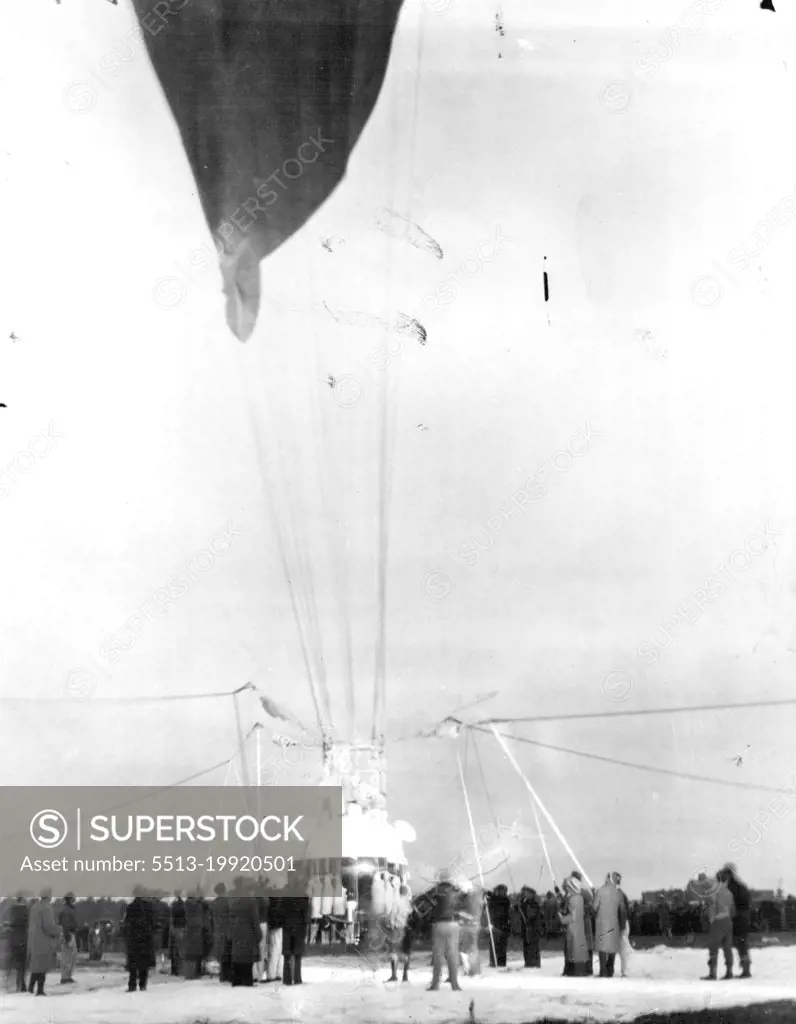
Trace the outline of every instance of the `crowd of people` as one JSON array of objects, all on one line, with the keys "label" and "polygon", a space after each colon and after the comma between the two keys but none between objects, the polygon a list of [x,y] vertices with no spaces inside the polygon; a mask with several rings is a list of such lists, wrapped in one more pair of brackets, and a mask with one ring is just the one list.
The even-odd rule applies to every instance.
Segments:
[{"label": "crowd of people", "polygon": [[[593,976],[596,953],[600,978],[614,978],[617,955],[622,978],[627,974],[632,947],[630,943],[630,902],[621,887],[622,878],[618,872],[609,872],[600,888],[585,886],[581,872],[575,871],[541,901],[533,889],[525,886],[514,902],[502,884],[484,897],[482,914],[488,935],[490,965],[505,966],[508,941],[512,933],[521,936],[525,967],[540,967],[540,938],[554,934],[550,896],[554,898],[555,916],[564,932],[564,976]],[[479,909],[469,882],[460,882],[457,887],[443,871],[432,893],[427,895],[424,911],[416,907],[409,927],[418,928],[417,913],[425,913],[431,922],[433,971],[430,990],[439,989],[443,968],[447,966],[449,984],[457,990],[460,964],[468,974],[478,972],[476,944],[474,955],[472,937],[478,930],[473,924]],[[718,951],[723,951],[725,962],[724,980],[733,978],[733,949],[737,949],[742,978],[751,978],[749,935],[751,923],[751,891],[739,878],[735,866],[727,863],[716,875],[705,900],[709,923],[708,943],[708,974],[701,980],[717,980]],[[404,975],[408,975],[408,955]],[[411,949],[411,940],[404,947]]]},{"label": "crowd of people", "polygon": [[218,962],[220,981],[235,986],[251,986],[256,982],[280,981],[286,985],[302,984],[302,962],[310,917],[310,897],[285,897],[275,890],[266,896],[263,888],[238,877],[229,893],[222,882],[215,887],[215,898],[209,903],[198,889],[185,900],[180,892],[168,908],[168,925],[159,922],[158,905],[142,890],[137,890],[121,924],[127,952],[130,991],[146,989],[149,972],[155,965],[157,947],[168,949],[172,974],[195,980],[205,975],[207,961],[212,958]]},{"label": "crowd of people", "polygon": [[[527,885],[513,898],[503,884],[484,894],[467,879],[453,879],[442,871],[435,886],[413,899],[407,884],[397,878],[379,878],[361,925],[360,948],[372,964],[387,957],[391,970],[389,980],[397,983],[399,963],[403,969],[403,981],[408,981],[413,949],[430,933],[432,956],[431,991],[438,990],[447,967],[446,983],[459,990],[459,976],[480,974],[482,948],[492,967],[506,967],[509,940],[513,934],[521,941],[525,968],[541,967],[540,943],[546,938],[564,937],[564,977],[593,976],[596,956],[600,978],[613,978],[618,956],[622,978],[627,974],[630,955],[630,902],[621,887],[621,874],[611,871],[598,889],[586,885],[581,874],[575,870],[554,890],[541,897]],[[221,882],[209,902],[198,889],[187,896],[178,891],[170,904],[139,887],[125,910],[120,929],[127,955],[128,991],[144,991],[158,958],[172,974],[192,979],[205,976],[209,959],[217,962],[220,981],[237,987],[279,981],[287,985],[301,984],[305,945],[317,931],[323,905],[309,884],[306,896],[286,896],[263,881],[238,878],[229,893]],[[61,984],[72,984],[79,932],[74,896],[68,892],[60,908],[53,907],[51,890],[44,890],[32,905],[19,895],[10,908],[7,939],[9,973],[13,973],[17,990],[43,995],[46,977],[60,952]],[[718,872],[705,897],[709,919],[707,980],[717,980],[718,953],[724,952],[725,979],[733,978],[733,949],[737,950],[743,979],[751,977],[749,946],[752,895],[730,863]]]}]

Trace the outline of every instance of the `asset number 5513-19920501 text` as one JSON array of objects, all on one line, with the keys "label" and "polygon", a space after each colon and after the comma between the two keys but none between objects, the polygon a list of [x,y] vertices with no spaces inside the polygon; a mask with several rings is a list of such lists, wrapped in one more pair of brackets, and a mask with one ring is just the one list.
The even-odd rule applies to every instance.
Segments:
[{"label": "asset number 5513-19920501 text", "polygon": [[208,856],[202,859],[190,856],[153,856],[152,861],[152,873],[163,872],[194,872],[204,870],[209,873],[230,871],[257,872],[295,872],[294,857],[270,856]]}]

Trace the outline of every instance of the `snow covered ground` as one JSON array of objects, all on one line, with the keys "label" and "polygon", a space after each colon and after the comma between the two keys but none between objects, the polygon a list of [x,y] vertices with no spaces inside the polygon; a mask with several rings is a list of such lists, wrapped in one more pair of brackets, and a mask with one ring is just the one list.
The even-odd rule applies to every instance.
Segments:
[{"label": "snow covered ground", "polygon": [[155,976],[147,993],[127,994],[124,976],[119,967],[78,971],[76,986],[64,993],[55,974],[50,976],[49,997],[43,1000],[24,994],[6,994],[0,1002],[0,1020],[5,1024],[186,1024],[225,1024],[272,1021],[411,1023],[422,1019],[430,1024],[468,1020],[470,1001],[474,1001],[475,1021],[517,1024],[545,1015],[562,1020],[632,1020],[645,1012],[727,1007],[796,998],[796,947],[754,950],[752,981],[708,983],[697,980],[705,973],[705,950],[659,948],[635,954],[628,979],[562,979],[560,954],[544,957],[541,971],[525,971],[518,960],[511,960],[507,971],[487,970],[481,978],[463,978],[463,992],[454,993],[447,987],[436,993],[425,992],[430,976],[427,955],[423,955],[409,985],[385,985],[387,971],[381,970],[375,980],[366,964],[361,969],[352,959],[314,958],[306,961],[305,985],[290,989],[277,984],[261,985],[251,990],[233,989],[211,978],[190,982]]}]

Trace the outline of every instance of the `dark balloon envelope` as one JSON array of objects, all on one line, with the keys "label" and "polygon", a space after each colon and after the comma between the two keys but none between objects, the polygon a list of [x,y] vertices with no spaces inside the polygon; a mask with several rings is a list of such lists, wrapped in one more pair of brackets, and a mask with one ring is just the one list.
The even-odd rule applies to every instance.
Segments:
[{"label": "dark balloon envelope", "polygon": [[351,153],[375,105],[384,80],[402,0],[175,0],[153,5],[152,0],[133,0],[151,60],[178,126],[198,188],[204,212],[219,252],[227,302],[227,322],[238,337],[245,341],[254,329],[260,301],[259,263],[303,226],[342,180]]}]

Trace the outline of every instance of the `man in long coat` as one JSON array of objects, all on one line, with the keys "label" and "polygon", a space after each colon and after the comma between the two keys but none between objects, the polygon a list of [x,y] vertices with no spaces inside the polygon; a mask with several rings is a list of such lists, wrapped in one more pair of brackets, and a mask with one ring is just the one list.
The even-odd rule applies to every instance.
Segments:
[{"label": "man in long coat", "polygon": [[589,972],[588,968],[591,962],[591,952],[588,946],[586,930],[586,909],[579,879],[568,877],[563,884],[564,893],[559,917],[565,928],[565,957],[564,976],[586,976]]},{"label": "man in long coat", "polygon": [[216,885],[214,891],[216,897],[211,906],[214,948],[214,955],[218,961],[220,970],[219,979],[222,983],[231,982],[230,920],[230,902],[226,892],[226,887],[223,882]]},{"label": "man in long coat", "polygon": [[30,968],[29,992],[36,990],[36,995],[44,995],[46,973],[54,968],[60,929],[56,922],[51,900],[51,891],[49,888],[42,891],[40,900],[30,909],[28,935],[28,949]]},{"label": "man in long coat", "polygon": [[127,906],[122,924],[122,931],[126,946],[128,977],[128,991],[146,991],[149,972],[156,962],[155,951],[158,925],[155,907],[152,900],[146,897],[145,890],[138,885],[134,891],[134,900]]},{"label": "man in long coat", "polygon": [[170,907],[170,940],[171,974],[177,977],[181,972],[181,962],[184,955],[185,932],[186,928],[185,905],[182,891],[178,890],[174,894],[175,898]]},{"label": "man in long coat", "polygon": [[267,911],[267,941],[266,974],[265,981],[270,982],[282,980],[282,965],[283,931],[286,918],[287,903],[286,898],[278,894],[278,890],[274,890],[269,897]]},{"label": "man in long coat", "polygon": [[496,886],[492,893],[487,894],[486,903],[488,914],[488,924],[491,928],[492,939],[490,943],[490,966],[505,967],[506,962],[508,942],[511,931],[511,903],[506,886],[501,884]]},{"label": "man in long coat", "polygon": [[282,948],[284,958],[283,973],[283,984],[288,985],[302,984],[302,962],[305,946],[307,929],[310,918],[310,896],[305,896],[285,897]]},{"label": "man in long coat", "polygon": [[259,960],[261,935],[259,914],[256,900],[253,895],[246,891],[243,878],[239,876],[234,881],[229,907],[229,927],[232,986],[253,986],[253,965]]},{"label": "man in long coat", "polygon": [[534,889],[523,885],[518,908],[521,920],[521,936],[523,945],[524,967],[541,968],[540,941],[543,929],[543,911]]},{"label": "man in long coat", "polygon": [[546,894],[543,906],[544,914],[544,932],[546,938],[555,938],[559,933],[560,927],[560,923],[558,915],[558,906],[556,898],[553,892],[549,891]]},{"label": "man in long coat", "polygon": [[193,979],[199,978],[202,974],[205,949],[206,916],[204,900],[200,890],[196,890],[189,895],[185,902],[185,934],[182,958],[182,973],[186,978]]},{"label": "man in long coat", "polygon": [[595,948],[594,929],[595,920],[594,901],[592,889],[584,883],[582,874],[576,870],[572,870],[571,876],[579,885],[584,904],[584,923],[587,947],[589,955],[587,966],[587,975],[593,975],[593,952]]},{"label": "man in long coat", "polygon": [[598,953],[600,966],[600,977],[614,977],[615,956],[620,952],[620,944],[625,921],[625,906],[617,886],[613,880],[612,875],[608,873],[604,885],[597,891],[594,901],[594,909],[596,916],[596,948]]}]

